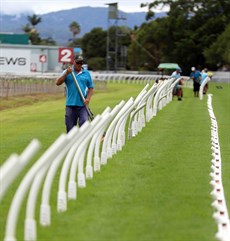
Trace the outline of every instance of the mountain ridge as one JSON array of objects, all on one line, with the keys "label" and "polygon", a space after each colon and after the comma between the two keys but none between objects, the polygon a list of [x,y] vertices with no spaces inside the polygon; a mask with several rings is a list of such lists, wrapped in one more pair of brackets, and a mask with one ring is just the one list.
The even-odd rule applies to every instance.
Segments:
[{"label": "mountain ridge", "polygon": [[[99,27],[105,30],[110,26],[114,24],[113,21],[115,20],[108,20],[108,9],[103,7],[89,7],[83,7],[75,8],[67,10],[61,10],[44,14],[39,15],[43,21],[37,25],[36,28],[39,32],[42,38],[46,38],[50,37],[54,39],[58,45],[66,45],[71,38],[72,40],[72,34],[69,29],[70,22],[76,21],[81,27],[81,33],[76,37],[81,37],[85,34],[89,32],[94,28]],[[1,14],[0,20],[1,28],[1,32],[24,33],[22,29],[28,23],[27,16],[30,16],[35,13],[27,13],[29,12],[18,15],[13,15]],[[136,25],[139,27],[142,23],[146,22],[145,17],[147,12],[134,12],[128,13],[120,11],[119,10],[119,14],[127,20],[118,20],[116,25],[124,25],[128,27],[133,29]],[[155,14],[155,18],[167,16],[165,12]]]}]

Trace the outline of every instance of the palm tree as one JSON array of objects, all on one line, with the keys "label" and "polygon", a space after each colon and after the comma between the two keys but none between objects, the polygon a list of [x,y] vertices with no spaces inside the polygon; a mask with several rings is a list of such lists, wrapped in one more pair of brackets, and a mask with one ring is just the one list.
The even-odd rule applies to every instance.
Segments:
[{"label": "palm tree", "polygon": [[[41,42],[41,38],[40,38],[39,34],[36,29],[35,26],[36,25],[42,21],[40,17],[35,14],[31,15],[33,16],[27,16],[27,18],[29,22],[29,23],[26,24],[23,28],[24,32],[30,35],[29,36],[29,37],[32,44],[36,45],[40,43]],[[32,24],[32,28],[31,26]]]},{"label": "palm tree", "polygon": [[77,22],[73,21],[69,26],[70,30],[71,31],[73,35],[73,39],[76,38],[74,37],[80,33],[80,26]]},{"label": "palm tree", "polygon": [[37,16],[39,15],[34,14],[31,16],[27,16],[27,18],[30,23],[34,28],[35,26],[36,25],[42,21],[41,17]]},{"label": "palm tree", "polygon": [[23,30],[26,34],[27,33],[31,32],[31,28],[28,22],[27,24],[23,26]]}]

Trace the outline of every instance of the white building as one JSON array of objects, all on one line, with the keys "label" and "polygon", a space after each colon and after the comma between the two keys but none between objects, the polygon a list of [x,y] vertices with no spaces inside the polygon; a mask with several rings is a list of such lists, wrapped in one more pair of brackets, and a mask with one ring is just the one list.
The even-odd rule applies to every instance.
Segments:
[{"label": "white building", "polygon": [[82,54],[82,50],[79,48],[71,48],[59,46],[52,46],[30,45],[6,44],[0,44],[0,74],[4,73],[25,74],[33,72],[58,72],[62,71],[62,66],[66,63],[70,63],[75,55]]}]

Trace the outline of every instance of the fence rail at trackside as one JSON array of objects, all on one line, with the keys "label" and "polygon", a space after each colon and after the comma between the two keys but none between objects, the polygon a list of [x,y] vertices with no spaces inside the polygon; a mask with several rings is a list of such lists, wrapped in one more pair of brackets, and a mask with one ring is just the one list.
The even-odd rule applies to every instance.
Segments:
[{"label": "fence rail at trackside", "polygon": [[[64,91],[59,87],[55,86],[54,82],[56,78],[61,74],[59,73],[45,73],[35,72],[28,75],[9,73],[4,73],[0,72],[0,97],[6,97],[11,96],[31,94],[38,93],[56,93]],[[135,84],[142,83],[148,83],[152,84],[157,81],[161,79],[166,79],[171,76],[165,75],[164,76],[154,73],[149,73],[127,72],[98,72],[90,71],[94,82],[97,89],[106,89],[106,82],[131,83]],[[230,82],[230,72],[213,72],[212,81],[215,82]],[[184,87],[187,88],[192,88],[193,84],[191,80],[190,81],[188,77],[184,76],[185,80]]]},{"label": "fence rail at trackside", "polygon": [[210,173],[211,180],[210,183],[213,189],[211,193],[210,193],[213,199],[212,206],[214,210],[213,217],[217,224],[217,228],[218,230],[215,236],[217,240],[224,241],[230,241],[230,222],[227,204],[225,197],[224,189],[222,181],[222,171],[221,150],[219,141],[218,130],[218,124],[214,112],[212,105],[212,94],[208,94],[207,104],[211,122],[211,144],[212,154],[211,167],[212,171]]},{"label": "fence rail at trackside", "polygon": [[[57,93],[63,92],[63,89],[55,85],[55,79],[60,75],[56,73],[34,73],[30,75],[18,75],[6,73],[0,75],[0,97],[4,97],[22,95],[28,95],[38,93]],[[108,82],[129,83],[153,83],[162,77],[158,75],[152,75],[130,74],[108,73],[104,73],[90,72],[95,85],[95,89],[104,90],[106,89],[106,85]]]},{"label": "fence rail at trackside", "polygon": [[[8,75],[0,75],[0,97],[18,96],[23,95],[28,95],[42,93],[60,93],[64,92],[63,88],[61,88],[55,85],[55,80],[57,77],[57,75],[50,75],[46,74],[42,75],[33,75],[29,76],[19,75],[12,75],[6,74]],[[106,82],[97,80],[95,82],[94,80],[95,87],[100,90],[105,90],[106,88]]]},{"label": "fence rail at trackside", "polygon": [[[24,240],[37,240],[35,209],[38,201],[38,192],[44,182],[40,207],[40,226],[49,226],[51,222],[50,194],[53,181],[59,166],[63,164],[60,174],[57,195],[57,208],[58,212],[63,212],[67,210],[68,199],[77,199],[77,188],[86,188],[86,179],[93,179],[93,172],[100,172],[100,166],[107,164],[109,159],[119,151],[121,151],[126,142],[126,135],[129,139],[136,136],[140,132],[147,122],[156,115],[159,110],[172,100],[172,94],[168,91],[175,79],[170,78],[160,82],[153,81],[153,84],[147,83],[143,89],[135,99],[132,96],[126,103],[123,99],[112,109],[108,106],[102,114],[96,116],[93,121],[84,123],[83,126],[74,128],[67,134],[61,134],[53,143],[30,168],[22,180],[18,187],[11,204],[6,222],[5,241],[12,240],[16,240],[16,230],[18,215],[23,201],[27,196],[26,214],[24,228]],[[38,149],[40,145],[38,141],[34,139],[32,147],[28,146],[24,152],[29,154],[13,155],[0,167],[0,180],[1,186],[4,178],[11,172],[11,178],[7,182],[4,189],[0,193],[0,201],[3,199],[6,192],[19,173],[29,161]],[[17,165],[13,164],[19,160],[24,163],[19,170]],[[127,133],[126,123],[130,120],[128,133]],[[130,79],[126,78],[127,81],[138,81],[134,78]],[[65,148],[60,148],[65,142]],[[147,81],[147,79],[142,78],[141,81]],[[154,106],[154,102],[159,103]],[[113,77],[109,76],[110,81]],[[159,90],[160,94],[156,94]],[[68,180],[68,172],[70,174]],[[165,96],[165,98],[160,97]]]},{"label": "fence rail at trackside", "polygon": [[[47,226],[51,225],[51,205],[50,200],[51,190],[54,178],[60,173],[57,194],[57,212],[67,212],[68,200],[73,199],[77,199],[77,192],[78,188],[86,188],[87,179],[93,179],[93,173],[100,172],[102,165],[106,165],[111,157],[123,148],[126,142],[126,138],[131,139],[138,135],[149,121],[156,116],[158,112],[173,100],[173,88],[178,81],[171,77],[156,81],[157,80],[148,76],[139,79],[135,76],[113,75],[104,76],[99,75],[95,76],[93,74],[93,78],[105,81],[124,81],[130,83],[137,83],[141,82],[147,83],[136,98],[130,97],[128,101],[121,100],[112,110],[109,106],[100,114],[95,117],[91,122],[87,121],[80,127],[75,126],[68,134],[62,133],[60,135],[31,167],[22,179],[16,191],[10,206],[6,222],[5,237],[4,241],[16,241],[16,228],[20,210],[24,200],[27,197],[24,227],[24,240],[28,241],[37,240],[37,223],[43,226]],[[11,178],[7,180],[4,190],[0,189],[0,202],[4,199],[4,195],[9,189],[11,184],[36,152],[40,145],[36,139],[33,145],[30,144],[21,155],[12,155],[0,168],[0,185],[2,185],[4,178],[11,174]],[[40,215],[38,222],[36,220],[35,211],[38,204],[40,207]],[[42,188],[42,194],[41,203],[39,203],[38,193]],[[18,165],[13,164],[19,160],[23,163],[18,171]],[[62,166],[60,172],[57,169]]]},{"label": "fence rail at trackside", "polygon": [[[63,88],[61,88],[55,85],[55,79],[60,75],[56,73],[33,73],[30,75],[22,75],[8,74],[10,73],[4,74],[0,73],[0,97],[5,97],[23,95],[29,95],[39,93],[59,93],[63,92]],[[106,90],[106,86],[108,82],[118,83],[141,84],[152,84],[160,80],[169,78],[170,76],[165,75],[163,78],[162,75],[150,74],[126,73],[118,73],[96,72],[91,71],[91,75],[95,85],[95,89],[102,90]],[[184,88],[192,88],[192,81],[188,77],[184,76],[185,81]]]}]

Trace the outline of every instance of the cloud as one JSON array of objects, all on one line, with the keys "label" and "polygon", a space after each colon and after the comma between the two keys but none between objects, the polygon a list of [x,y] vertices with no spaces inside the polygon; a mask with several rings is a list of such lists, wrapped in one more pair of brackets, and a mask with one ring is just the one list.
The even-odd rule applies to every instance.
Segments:
[{"label": "cloud", "polygon": [[75,8],[84,6],[99,7],[107,7],[106,4],[109,3],[118,2],[118,9],[127,12],[147,11],[146,10],[145,8],[140,8],[140,4],[144,1],[142,0],[120,0],[116,1],[112,0],[83,0],[79,1],[75,0],[19,0],[1,0],[0,7],[0,11],[3,13],[12,15],[14,14],[18,14],[26,12],[33,12],[37,14],[41,14],[63,10]]},{"label": "cloud", "polygon": [[3,0],[0,4],[0,11],[5,14],[16,14],[26,12],[31,12],[32,10],[31,2],[30,1],[26,2],[22,1],[23,2],[15,1],[5,1]]}]

